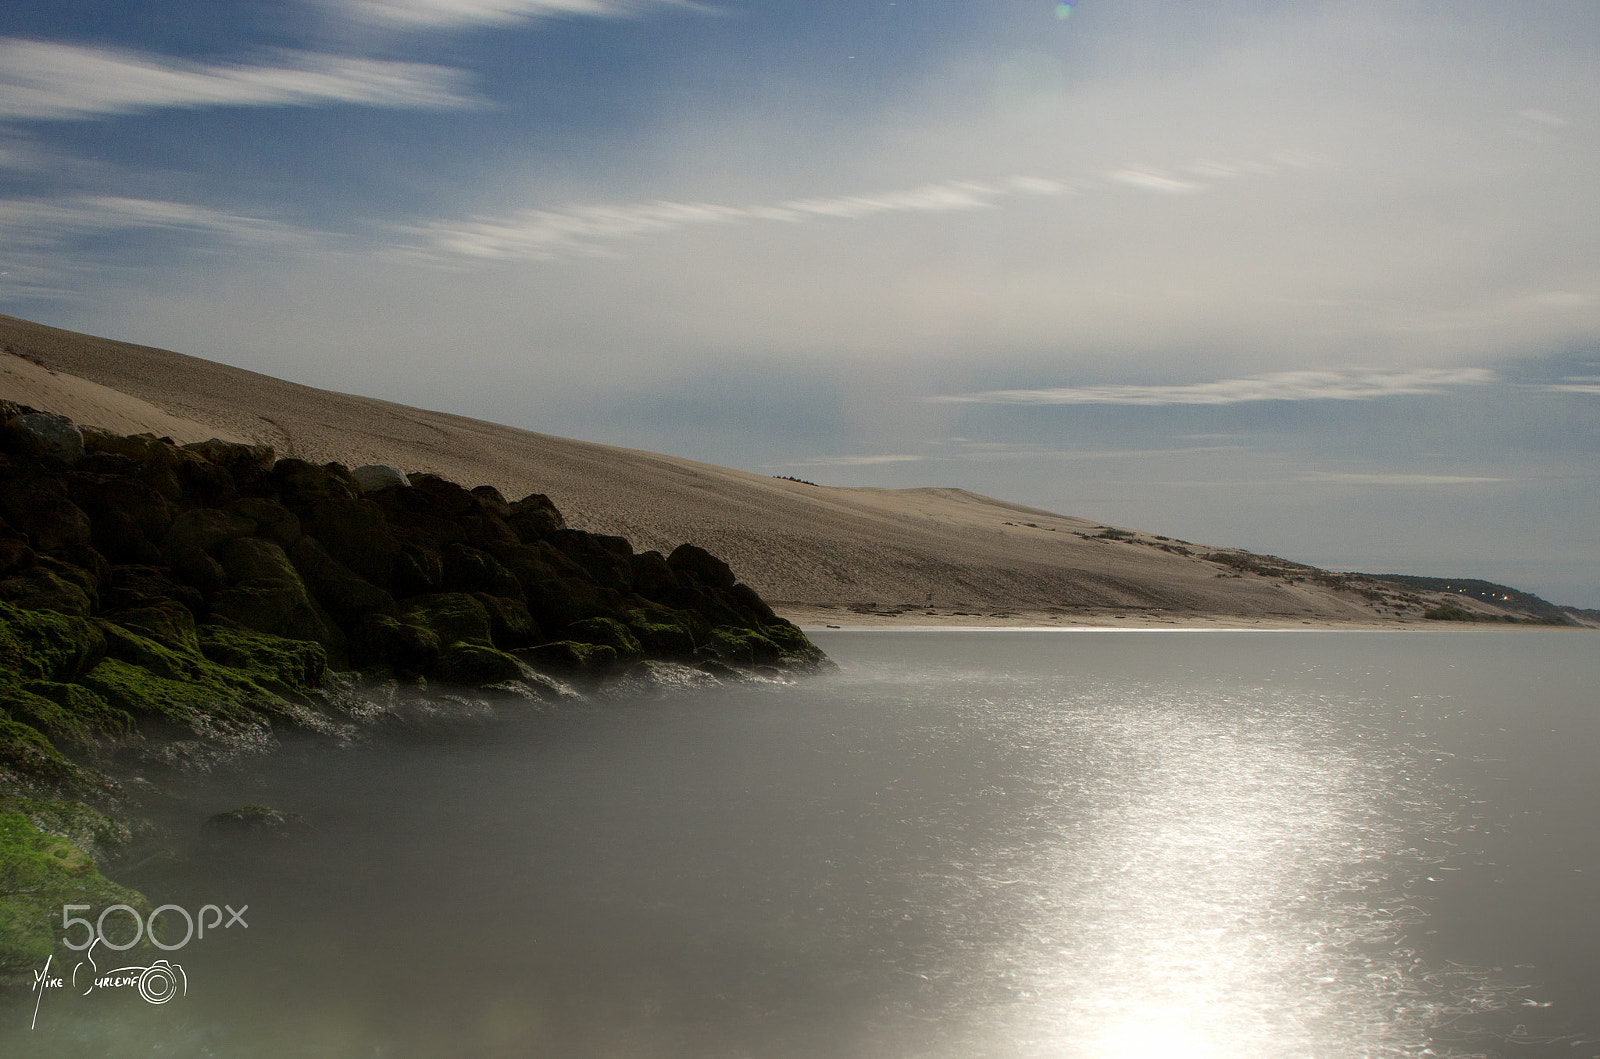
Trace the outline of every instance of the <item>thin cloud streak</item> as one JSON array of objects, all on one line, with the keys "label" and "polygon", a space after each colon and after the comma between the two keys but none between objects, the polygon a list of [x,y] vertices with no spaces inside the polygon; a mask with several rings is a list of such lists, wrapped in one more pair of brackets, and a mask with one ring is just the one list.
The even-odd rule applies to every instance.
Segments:
[{"label": "thin cloud streak", "polygon": [[121,50],[17,39],[0,40],[0,122],[24,120],[76,120],[165,108],[193,108],[227,106],[301,106],[342,104],[423,109],[457,109],[482,105],[469,91],[464,71],[434,65],[354,58],[307,52],[284,52],[279,65],[201,64]]},{"label": "thin cloud streak", "polygon": [[317,234],[268,220],[232,214],[183,203],[108,196],[82,196],[48,201],[25,199],[0,200],[0,247],[48,247],[62,245],[69,237],[131,229],[174,229],[220,235],[248,245],[287,244],[316,238]]},{"label": "thin cloud streak", "polygon": [[699,5],[677,0],[330,0],[329,6],[350,19],[409,28],[443,27],[448,28],[511,23],[524,20],[559,17],[591,17],[614,18],[637,16],[662,7],[701,9]]},{"label": "thin cloud streak", "polygon": [[1357,485],[1396,486],[1453,486],[1501,483],[1512,480],[1499,477],[1397,473],[1317,473],[1301,480],[1308,482]]},{"label": "thin cloud streak", "polygon": [[[660,233],[697,224],[769,221],[795,223],[811,220],[859,220],[892,213],[940,214],[1001,208],[1009,197],[1049,198],[1080,194],[1086,185],[1025,173],[998,181],[950,180],[864,195],[841,195],[744,206],[664,201],[626,204],[579,206],[556,210],[522,209],[500,217],[482,216],[463,221],[435,221],[402,229],[402,233],[418,241],[409,252],[425,257],[479,261],[543,261],[570,254],[595,255],[608,253],[607,242]],[[1185,194],[1204,190],[1208,185],[1167,176],[1152,169],[1131,168],[1106,175],[1115,183],[1162,195]],[[1253,162],[1218,163],[1199,161],[1184,168],[1219,179],[1246,174],[1269,175],[1283,168],[1306,169],[1313,163],[1298,159],[1278,165]]]},{"label": "thin cloud streak", "polygon": [[1389,371],[1297,371],[1182,385],[1114,385],[989,391],[958,395],[941,395],[928,398],[930,402],[1036,405],[1077,405],[1100,404],[1154,406],[1181,405],[1225,405],[1257,401],[1364,400],[1390,396],[1439,394],[1452,387],[1482,385],[1497,381],[1493,372],[1479,368],[1393,370]]}]

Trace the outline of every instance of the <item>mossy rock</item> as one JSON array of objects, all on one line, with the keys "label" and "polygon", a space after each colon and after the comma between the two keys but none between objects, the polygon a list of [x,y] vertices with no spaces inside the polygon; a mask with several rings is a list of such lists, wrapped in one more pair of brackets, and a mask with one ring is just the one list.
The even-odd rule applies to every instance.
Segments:
[{"label": "mossy rock", "polygon": [[22,812],[0,813],[0,975],[24,974],[40,968],[57,949],[61,911],[63,904],[86,904],[91,907],[84,917],[94,921],[105,907],[124,903],[145,915],[151,904],[140,894],[109,881],[97,870],[91,857],[66,839],[40,831]]},{"label": "mossy rock", "polygon": [[444,583],[449,591],[480,592],[502,597],[514,598],[522,596],[522,590],[515,576],[489,553],[457,542],[449,546],[443,551]]},{"label": "mossy rock", "polygon": [[626,626],[614,619],[601,617],[588,619],[571,624],[566,628],[566,639],[574,642],[610,646],[622,662],[642,657],[644,652],[639,640],[632,634]]},{"label": "mossy rock", "polygon": [[760,633],[753,630],[728,626],[718,626],[712,630],[701,653],[723,662],[741,666],[772,665],[780,661],[783,653],[777,644]]},{"label": "mossy rock", "polygon": [[533,645],[544,639],[542,633],[525,603],[520,599],[475,592],[474,597],[484,607],[489,619],[492,643],[506,651]]},{"label": "mossy rock", "polygon": [[831,665],[825,654],[796,626],[783,620],[764,625],[761,631],[764,637],[778,646],[782,653],[782,661],[791,665],[808,666]]},{"label": "mossy rock", "polygon": [[52,799],[18,798],[0,803],[0,812],[21,811],[39,831],[64,838],[73,845],[99,859],[123,850],[132,839],[133,830],[127,823],[112,817],[80,801]]},{"label": "mossy rock", "polygon": [[71,681],[94,666],[106,654],[107,646],[104,634],[93,622],[80,617],[48,612],[29,611],[0,601],[0,672],[8,672],[21,680],[30,678],[61,681]]},{"label": "mossy rock", "polygon": [[624,613],[628,629],[647,653],[653,656],[684,659],[693,657],[698,645],[691,625],[682,613],[654,604],[629,607]]},{"label": "mossy rock", "polygon": [[[101,696],[113,706],[135,716],[155,716],[191,730],[202,731],[212,717],[242,721],[256,720],[255,711],[245,705],[248,696],[237,686],[217,686],[214,682],[160,676],[138,665],[109,657],[83,678],[83,684]],[[252,686],[257,698],[265,701],[273,696],[264,687]]]},{"label": "mossy rock", "polygon": [[568,641],[556,641],[516,652],[516,657],[537,668],[565,676],[603,676],[617,668],[618,657],[615,649],[607,645],[599,645]]},{"label": "mossy rock", "polygon": [[523,672],[518,660],[511,655],[486,645],[459,641],[444,647],[439,656],[438,671],[439,678],[448,683],[476,687],[498,684],[521,679]]},{"label": "mossy rock", "polygon": [[132,718],[125,712],[111,707],[101,696],[80,685],[37,680],[16,684],[0,684],[0,705],[16,720],[21,721],[47,736],[55,744],[86,750],[95,747],[97,737],[126,735],[132,729]]},{"label": "mossy rock", "polygon": [[35,728],[0,714],[0,772],[8,769],[29,780],[38,781],[53,787],[88,789],[97,785],[94,776],[68,760]]},{"label": "mossy rock", "polygon": [[464,593],[439,593],[406,599],[402,605],[402,617],[408,623],[421,626],[432,631],[443,645],[465,641],[489,646],[492,642],[490,619],[484,605],[471,595]]},{"label": "mossy rock", "polygon": [[328,667],[328,654],[322,645],[313,641],[288,638],[252,631],[211,624],[200,627],[198,633],[199,649],[206,659],[221,666],[225,666],[264,686],[303,694],[322,686]]},{"label": "mossy rock", "polygon": [[20,572],[0,582],[0,599],[26,609],[55,612],[68,615],[85,616],[93,612],[97,599],[76,580],[65,577],[40,564]]},{"label": "mossy rock", "polygon": [[198,657],[200,650],[193,615],[186,606],[173,600],[154,600],[144,605],[123,610],[107,616],[108,620],[123,628],[153,640],[180,653]]},{"label": "mossy rock", "polygon": [[409,678],[435,671],[441,647],[438,636],[428,628],[404,622],[385,614],[371,613],[363,618],[350,637],[351,660],[359,666],[387,666],[398,676]]}]

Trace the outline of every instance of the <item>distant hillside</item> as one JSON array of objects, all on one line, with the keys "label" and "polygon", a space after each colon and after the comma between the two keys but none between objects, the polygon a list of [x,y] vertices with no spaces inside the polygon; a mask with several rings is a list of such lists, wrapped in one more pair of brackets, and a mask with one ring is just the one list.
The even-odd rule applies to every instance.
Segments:
[{"label": "distant hillside", "polygon": [[[1478,601],[1500,610],[1558,624],[1577,624],[1576,616],[1586,613],[1576,609],[1557,606],[1536,595],[1503,585],[1476,579],[1450,579],[1398,574],[1361,574],[1357,576],[1377,581],[1389,582],[1432,593],[1451,594]],[[1586,612],[1599,616],[1600,612]]]}]

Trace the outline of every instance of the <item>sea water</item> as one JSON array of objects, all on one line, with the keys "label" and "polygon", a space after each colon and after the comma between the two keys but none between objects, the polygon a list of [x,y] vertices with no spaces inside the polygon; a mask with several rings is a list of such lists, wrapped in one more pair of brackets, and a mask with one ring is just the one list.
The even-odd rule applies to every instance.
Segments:
[{"label": "sea water", "polygon": [[1588,632],[1470,629],[1414,632],[844,631],[816,635],[841,671],[795,684],[544,709],[506,705],[492,724],[360,749],[290,749],[242,774],[191,781],[162,823],[192,836],[208,814],[255,802],[302,814],[313,829],[303,838],[192,846],[123,874],[158,904],[243,910],[241,921],[164,955],[182,969],[183,991],[165,1003],[61,989],[0,1008],[0,1053],[51,1055],[722,1057],[1142,1057],[1600,1056],[1600,691],[1600,653]]}]

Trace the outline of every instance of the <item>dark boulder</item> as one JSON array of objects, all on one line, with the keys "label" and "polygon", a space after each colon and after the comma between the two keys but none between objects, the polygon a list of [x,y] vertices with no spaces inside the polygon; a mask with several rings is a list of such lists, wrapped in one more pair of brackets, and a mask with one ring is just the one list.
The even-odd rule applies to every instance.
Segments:
[{"label": "dark boulder", "polygon": [[491,646],[461,640],[443,648],[439,657],[438,672],[439,678],[448,683],[477,687],[505,683],[521,679],[524,671],[516,658]]},{"label": "dark boulder", "polygon": [[436,635],[444,646],[463,641],[488,645],[492,644],[490,619],[487,610],[480,601],[467,593],[440,593],[405,599],[401,605],[401,617],[405,621],[428,629]]},{"label": "dark boulder", "polygon": [[686,543],[677,547],[667,558],[668,565],[678,574],[689,574],[701,584],[709,588],[732,588],[737,581],[727,564],[707,551],[694,545]]},{"label": "dark boulder", "polygon": [[484,608],[489,618],[491,639],[494,644],[507,650],[531,646],[543,640],[543,635],[525,603],[520,599],[479,592],[472,594]]}]

